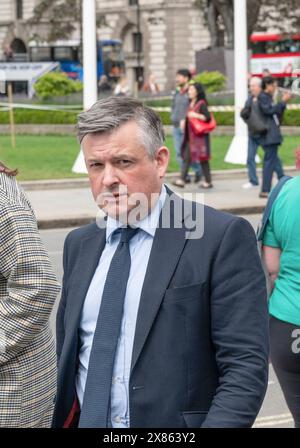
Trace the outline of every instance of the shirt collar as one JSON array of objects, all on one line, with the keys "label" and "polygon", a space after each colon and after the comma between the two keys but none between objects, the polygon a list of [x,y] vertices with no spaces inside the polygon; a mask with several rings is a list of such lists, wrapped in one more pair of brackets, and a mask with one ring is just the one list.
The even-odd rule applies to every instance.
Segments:
[{"label": "shirt collar", "polygon": [[[137,223],[137,226],[151,236],[154,237],[157,226],[158,226],[160,214],[166,198],[167,193],[164,185],[163,184],[160,195],[157,202],[149,215],[148,215],[142,220]],[[123,223],[109,216],[107,217],[106,234],[106,242],[110,244],[112,235],[114,231],[122,227],[125,227]]]}]

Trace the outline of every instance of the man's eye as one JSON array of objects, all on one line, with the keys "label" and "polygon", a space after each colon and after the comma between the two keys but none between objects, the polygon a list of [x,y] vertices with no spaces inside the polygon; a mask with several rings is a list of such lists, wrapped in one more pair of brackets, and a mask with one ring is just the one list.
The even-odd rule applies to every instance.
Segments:
[{"label": "man's eye", "polygon": [[92,168],[100,167],[104,166],[100,163],[96,162],[95,163],[91,163],[90,166]]},{"label": "man's eye", "polygon": [[125,160],[120,160],[118,163],[121,165],[128,165],[132,163],[130,160],[129,160],[123,159]]}]

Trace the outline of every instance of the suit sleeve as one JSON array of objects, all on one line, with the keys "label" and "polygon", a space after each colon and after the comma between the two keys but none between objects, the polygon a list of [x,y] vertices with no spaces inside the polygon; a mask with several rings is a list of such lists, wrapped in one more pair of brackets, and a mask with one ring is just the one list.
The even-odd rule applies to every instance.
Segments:
[{"label": "suit sleeve", "polygon": [[270,116],[277,115],[281,117],[287,105],[283,102],[273,105],[271,101],[266,95],[261,95],[261,93],[258,97],[259,106],[264,115]]},{"label": "suit sleeve", "polygon": [[267,386],[268,376],[268,319],[266,285],[265,278],[261,265],[254,232],[250,224],[242,218],[234,218],[227,228],[221,242],[213,265],[211,281],[211,331],[219,374],[219,384],[210,409],[202,427],[251,427],[258,413],[264,398]]},{"label": "suit sleeve", "polygon": [[55,300],[60,288],[52,269],[48,255],[40,238],[37,227],[35,218],[32,211],[21,205],[9,204],[1,207],[0,218],[0,245],[1,249],[0,264],[0,274],[5,280],[6,290],[1,294],[0,305],[0,367],[16,356],[31,343],[48,322]]},{"label": "suit sleeve", "polygon": [[68,262],[68,252],[69,234],[66,239],[64,244],[63,255],[63,271],[62,292],[61,297],[57,313],[56,320],[56,343],[57,361],[59,362],[60,357],[62,349],[64,343],[65,333],[65,328],[64,321],[66,304],[67,292],[67,284],[68,274],[67,270]]}]

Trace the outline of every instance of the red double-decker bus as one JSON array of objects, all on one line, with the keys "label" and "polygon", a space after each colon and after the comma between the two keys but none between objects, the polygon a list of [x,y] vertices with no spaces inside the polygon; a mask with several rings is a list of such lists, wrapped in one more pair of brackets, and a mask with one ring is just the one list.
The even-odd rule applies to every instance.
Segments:
[{"label": "red double-decker bus", "polygon": [[252,76],[262,76],[264,70],[268,69],[273,77],[279,78],[280,83],[283,83],[288,80],[300,76],[300,34],[289,35],[279,34],[273,34],[257,33],[250,36],[250,47],[252,51],[251,62],[250,67]]}]

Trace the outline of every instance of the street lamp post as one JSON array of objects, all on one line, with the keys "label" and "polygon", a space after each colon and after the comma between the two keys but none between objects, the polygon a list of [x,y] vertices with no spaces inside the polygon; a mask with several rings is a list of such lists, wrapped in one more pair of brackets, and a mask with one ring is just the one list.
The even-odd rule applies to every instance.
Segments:
[{"label": "street lamp post", "polygon": [[83,34],[83,69],[84,91],[84,95],[83,99],[84,105],[84,109],[91,107],[97,100],[97,69],[96,28],[96,9],[95,0],[83,0],[82,18]]},{"label": "street lamp post", "polygon": [[136,47],[137,53],[137,58],[136,87],[136,96],[138,97],[139,88],[143,80],[142,75],[141,57],[142,47],[141,49],[142,43],[141,27],[140,20],[141,13],[140,9],[140,5],[139,0],[136,0],[137,22],[137,36],[136,43],[137,49]]},{"label": "street lamp post", "polygon": [[[83,47],[83,105],[85,110],[92,106],[97,100],[97,51],[96,44],[97,40],[96,35],[96,9],[95,0],[82,0],[82,25]],[[83,155],[82,150],[81,150],[73,166],[72,171],[76,173],[85,173],[87,172]]]},{"label": "street lamp post", "polygon": [[235,134],[225,158],[225,162],[240,164],[246,164],[247,160],[248,134],[247,127],[240,116],[240,112],[244,105],[247,98],[247,84],[248,64],[247,41],[247,0],[234,0],[234,75],[235,105]]}]

